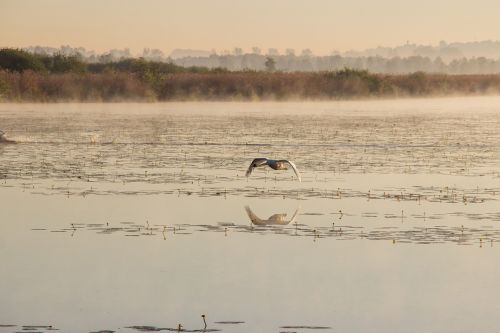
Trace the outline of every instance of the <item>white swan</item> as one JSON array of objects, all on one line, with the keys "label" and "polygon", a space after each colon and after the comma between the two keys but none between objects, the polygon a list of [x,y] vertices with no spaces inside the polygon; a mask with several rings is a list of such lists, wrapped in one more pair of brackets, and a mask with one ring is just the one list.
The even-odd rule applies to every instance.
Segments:
[{"label": "white swan", "polygon": [[246,172],[246,176],[248,177],[252,172],[254,168],[268,166],[275,170],[288,170],[287,165],[291,166],[293,170],[299,181],[301,181],[301,177],[299,172],[297,168],[294,163],[288,160],[275,160],[264,158],[255,158],[251,163]]}]

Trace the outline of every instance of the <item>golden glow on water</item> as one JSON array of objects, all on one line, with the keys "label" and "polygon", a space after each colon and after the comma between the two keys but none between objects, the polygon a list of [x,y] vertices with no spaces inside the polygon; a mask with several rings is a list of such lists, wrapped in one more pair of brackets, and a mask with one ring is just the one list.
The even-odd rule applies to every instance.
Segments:
[{"label": "golden glow on water", "polygon": [[[348,332],[459,331],[489,332],[497,323],[498,245],[500,240],[499,211],[499,99],[464,99],[462,104],[447,100],[347,103],[182,104],[124,105],[0,105],[2,128],[17,144],[0,146],[0,200],[2,207],[0,242],[0,295],[0,332],[12,332],[10,325],[52,325],[64,332],[87,332],[107,329],[133,333],[141,326],[193,330],[205,328],[201,315],[206,314],[207,328],[231,332],[258,332],[319,329]],[[243,176],[251,159],[261,156],[294,160],[302,174],[303,182],[296,182],[292,171],[256,170],[249,179]]]}]

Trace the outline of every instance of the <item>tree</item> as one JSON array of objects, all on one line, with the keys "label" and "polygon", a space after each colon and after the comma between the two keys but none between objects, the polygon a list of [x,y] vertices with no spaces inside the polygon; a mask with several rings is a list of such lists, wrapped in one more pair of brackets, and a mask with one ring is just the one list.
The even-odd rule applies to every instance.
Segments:
[{"label": "tree", "polygon": [[267,54],[271,56],[277,56],[279,55],[279,51],[275,48],[269,48]]},{"label": "tree", "polygon": [[87,68],[86,64],[82,61],[80,56],[74,55],[65,55],[61,53],[58,53],[52,56],[47,56],[39,57],[45,66],[45,68],[54,73],[73,72],[80,73],[85,72]]},{"label": "tree", "polygon": [[312,57],[313,55],[312,51],[309,49],[303,49],[301,53],[301,56],[304,57]]},{"label": "tree", "polygon": [[260,55],[262,51],[261,50],[259,47],[252,47],[252,53],[255,54]]},{"label": "tree", "polygon": [[235,49],[234,47],[233,54],[233,55],[237,56],[241,56],[243,53],[243,49],[238,47],[236,47]]},{"label": "tree", "polygon": [[266,57],[265,65],[266,71],[271,72],[275,71],[276,69],[276,62],[273,58],[269,57]]}]

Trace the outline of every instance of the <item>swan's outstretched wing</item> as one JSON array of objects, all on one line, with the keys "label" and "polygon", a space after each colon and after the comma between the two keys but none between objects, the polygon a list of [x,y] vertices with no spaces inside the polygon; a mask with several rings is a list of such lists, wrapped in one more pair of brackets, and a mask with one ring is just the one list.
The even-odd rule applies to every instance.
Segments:
[{"label": "swan's outstretched wing", "polygon": [[292,162],[288,160],[284,160],[282,161],[287,163],[291,166],[299,181],[300,183],[301,181],[301,176],[295,164]]},{"label": "swan's outstretched wing", "polygon": [[245,206],[245,210],[246,210],[248,216],[253,224],[258,225],[265,225],[265,222],[263,221],[253,213],[249,206]]},{"label": "swan's outstretched wing", "polygon": [[292,225],[295,220],[299,212],[300,208],[301,207],[298,207],[293,215],[291,219],[288,223],[289,224],[291,223]]},{"label": "swan's outstretched wing", "polygon": [[255,158],[250,164],[246,172],[246,177],[248,177],[252,172],[255,167],[258,167],[263,165],[266,164],[267,160],[266,158]]}]

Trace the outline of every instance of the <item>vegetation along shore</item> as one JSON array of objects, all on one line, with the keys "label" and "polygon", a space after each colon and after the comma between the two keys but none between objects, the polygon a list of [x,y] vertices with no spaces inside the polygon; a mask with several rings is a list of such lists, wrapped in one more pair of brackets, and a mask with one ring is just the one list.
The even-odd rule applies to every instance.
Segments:
[{"label": "vegetation along shore", "polygon": [[372,73],[362,70],[345,69],[333,71],[309,72],[285,72],[276,70],[273,59],[269,58],[264,71],[247,70],[231,71],[224,68],[184,67],[168,62],[149,61],[141,58],[132,58],[104,63],[86,63],[77,56],[57,55],[36,55],[16,49],[1,49],[0,54],[0,101],[9,102],[53,102],[76,101],[88,102],[99,101],[109,102],[118,101],[149,101],[226,100],[240,101],[259,100],[318,100],[341,99],[414,97],[500,94],[500,74],[455,75],[419,72],[397,75]]}]

